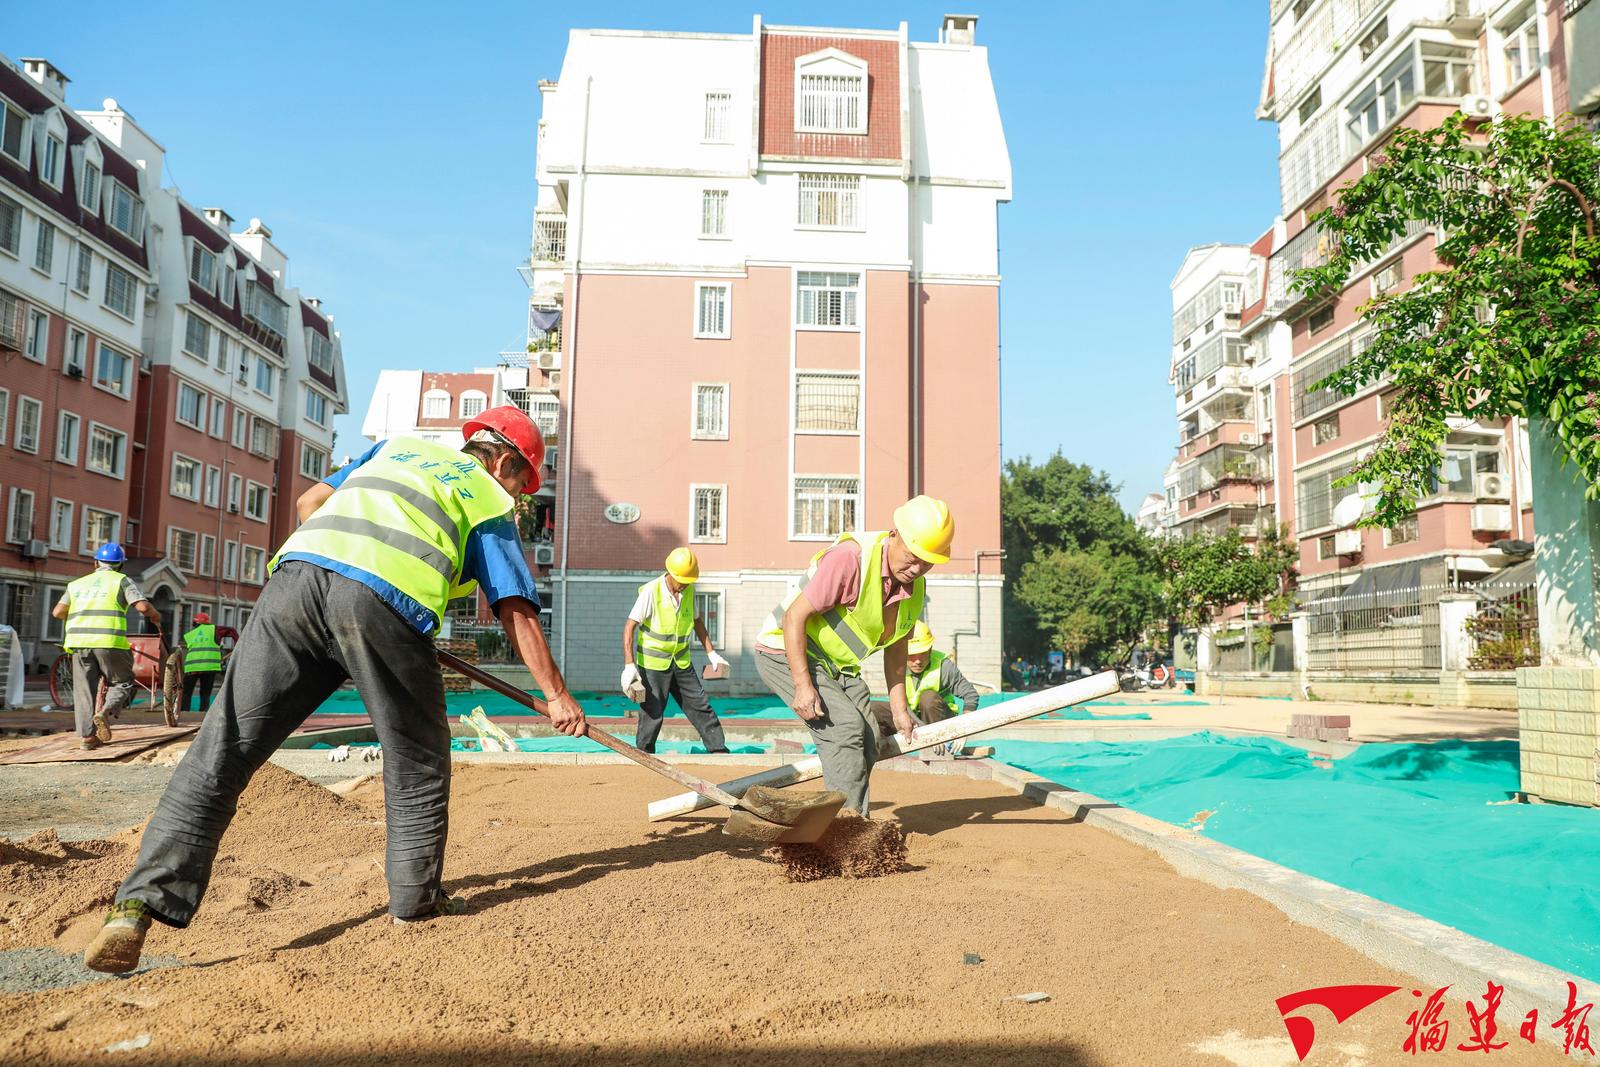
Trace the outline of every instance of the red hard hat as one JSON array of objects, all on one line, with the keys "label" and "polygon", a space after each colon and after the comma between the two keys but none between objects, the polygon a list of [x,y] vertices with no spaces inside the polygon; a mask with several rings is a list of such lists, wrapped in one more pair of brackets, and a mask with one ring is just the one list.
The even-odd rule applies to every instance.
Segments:
[{"label": "red hard hat", "polygon": [[208,624],[211,620],[209,615],[205,611],[195,612],[193,619],[195,624],[200,625]]},{"label": "red hard hat", "polygon": [[539,488],[545,452],[544,433],[531,417],[515,405],[502,405],[484,410],[479,416],[466,422],[462,430],[465,440],[470,441],[474,434],[481,430],[491,430],[518,451],[529,464],[531,469],[523,488],[523,494],[531,495]]}]

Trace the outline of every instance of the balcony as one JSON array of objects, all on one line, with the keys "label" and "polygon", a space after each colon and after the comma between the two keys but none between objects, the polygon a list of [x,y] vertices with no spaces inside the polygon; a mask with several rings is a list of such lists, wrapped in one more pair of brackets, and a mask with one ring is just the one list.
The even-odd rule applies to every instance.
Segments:
[{"label": "balcony", "polygon": [[1219,447],[1234,446],[1255,447],[1260,441],[1253,421],[1247,418],[1239,418],[1210,424],[1210,428],[1204,432],[1184,430],[1184,438],[1178,453],[1180,461],[1192,459],[1203,455]]},{"label": "balcony", "polygon": [[1270,476],[1270,466],[1266,466],[1255,448],[1242,445],[1223,445],[1212,449],[1182,468],[1179,473],[1179,496],[1188,499],[1228,485],[1241,484],[1253,486],[1262,479],[1264,473]]},{"label": "balcony", "polygon": [[563,264],[566,259],[566,216],[562,214],[551,214],[541,213],[535,217],[531,261],[534,266]]},{"label": "balcony", "polygon": [[[1275,101],[1293,104],[1320,78],[1340,50],[1358,39],[1358,31],[1377,10],[1390,5],[1391,0],[1323,0],[1285,32],[1277,46],[1273,68]],[[1435,0],[1439,7],[1453,7],[1453,0]],[[1274,18],[1286,4],[1276,4]]]},{"label": "balcony", "polygon": [[1173,534],[1178,537],[1186,537],[1201,533],[1218,536],[1230,529],[1236,530],[1242,538],[1256,538],[1265,527],[1265,521],[1270,521],[1271,509],[1257,507],[1253,505],[1229,504],[1212,509],[1209,513],[1185,518],[1172,525]]},{"label": "balcony", "polygon": [[1209,388],[1219,383],[1210,381],[1223,368],[1244,368],[1249,359],[1249,346],[1233,333],[1217,334],[1180,360],[1174,367],[1172,380],[1176,394],[1182,394],[1199,384]]},{"label": "balcony", "polygon": [[1293,272],[1326,265],[1338,247],[1336,236],[1324,233],[1320,225],[1306,227],[1269,258],[1269,267],[1266,315],[1278,317],[1310,300],[1314,294],[1299,291],[1293,288]]}]

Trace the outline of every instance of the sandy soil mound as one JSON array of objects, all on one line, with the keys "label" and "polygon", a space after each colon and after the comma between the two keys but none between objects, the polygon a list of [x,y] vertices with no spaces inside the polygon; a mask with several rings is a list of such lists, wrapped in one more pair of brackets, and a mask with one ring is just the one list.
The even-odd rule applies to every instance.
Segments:
[{"label": "sandy soil mound", "polygon": [[890,819],[865,819],[852,812],[841,812],[830,825],[826,833],[816,843],[780,844],[769,851],[782,865],[785,876],[792,882],[808,882],[830,877],[869,878],[898,873],[906,867],[908,848],[905,835],[898,821]]}]

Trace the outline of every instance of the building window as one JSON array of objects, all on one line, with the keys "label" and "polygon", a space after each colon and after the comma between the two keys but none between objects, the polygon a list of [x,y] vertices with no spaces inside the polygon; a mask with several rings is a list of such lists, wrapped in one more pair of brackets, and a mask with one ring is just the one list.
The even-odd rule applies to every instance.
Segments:
[{"label": "building window", "polygon": [[307,337],[308,341],[307,350],[310,365],[330,375],[333,375],[333,351],[332,344],[329,338],[313,328],[307,327]]},{"label": "building window", "polygon": [[556,433],[559,419],[559,399],[551,394],[533,394],[528,397],[525,410],[547,437]]},{"label": "building window", "polygon": [[692,386],[693,400],[693,416],[691,436],[695,439],[716,440],[728,440],[728,387],[726,383],[697,383]]},{"label": "building window", "polygon": [[85,160],[83,167],[83,179],[79,192],[79,204],[82,209],[97,217],[99,213],[101,189],[102,169],[92,161]]},{"label": "building window", "polygon": [[1375,272],[1372,277],[1372,289],[1375,297],[1389,292],[1397,288],[1403,278],[1403,264],[1400,259],[1395,261]]},{"label": "building window", "polygon": [[227,436],[226,402],[220,397],[213,397],[211,402],[210,435],[218,439],[223,439]]},{"label": "building window", "polygon": [[1392,546],[1418,541],[1420,534],[1418,515],[1414,512],[1385,531],[1385,541],[1388,546]]},{"label": "building window", "polygon": [[224,545],[224,560],[223,577],[227,580],[233,580],[237,578],[238,572],[238,543],[234,541],[227,541]]},{"label": "building window", "polygon": [[56,233],[56,226],[42,219],[40,219],[37,231],[34,267],[47,275],[51,274],[53,270],[53,261]]},{"label": "building window", "polygon": [[721,648],[722,644],[721,618],[722,598],[722,591],[701,591],[697,588],[695,594],[695,615],[703,622],[712,647]]},{"label": "building window", "polygon": [[1331,534],[1319,538],[1317,542],[1318,560],[1326,560],[1336,558],[1338,554],[1336,548],[1336,539]]},{"label": "building window", "polygon": [[58,425],[56,443],[56,460],[71,465],[76,465],[77,461],[81,428],[81,419],[77,414],[63,410],[58,413]]},{"label": "building window", "polygon": [[1534,4],[1529,4],[1520,9],[1502,24],[1500,31],[1503,39],[1502,50],[1506,80],[1505,88],[1510,89],[1540,68],[1540,57],[1538,39],[1537,20]]},{"label": "building window", "polygon": [[1319,84],[1299,104],[1297,110],[1297,119],[1300,124],[1305,124],[1321,107],[1322,99]]},{"label": "building window", "polygon": [[245,515],[252,520],[263,522],[267,520],[270,495],[270,491],[267,486],[249,479],[246,484],[245,499]]},{"label": "building window", "polygon": [[1262,386],[1258,393],[1258,425],[1263,432],[1270,432],[1273,426],[1274,412],[1274,403],[1273,384],[1269,382]]},{"label": "building window", "polygon": [[[460,396],[459,404],[460,418],[465,419],[471,419],[482,413],[486,405],[486,396],[482,392],[474,390],[464,391]],[[321,424],[323,420],[313,419]]]},{"label": "building window", "polygon": [[725,339],[731,337],[731,288],[728,284],[716,283],[696,283],[696,317],[694,337],[699,338]]},{"label": "building window", "polygon": [[14,446],[17,450],[37,454],[39,450],[39,440],[41,428],[42,404],[39,400],[25,396],[19,396],[17,404],[17,421]]},{"label": "building window", "polygon": [[84,508],[83,526],[80,542],[80,554],[89,555],[105,544],[120,540],[120,530],[121,518],[120,514],[89,507]]},{"label": "building window", "polygon": [[251,418],[249,452],[263,458],[274,459],[278,456],[278,428],[258,415]]},{"label": "building window", "polygon": [[120,479],[124,476],[126,459],[126,434],[96,423],[90,423],[86,469]]},{"label": "building window", "polygon": [[858,508],[859,482],[856,477],[798,477],[794,478],[792,537],[799,539],[831,539],[843,531],[855,529]]},{"label": "building window", "polygon": [[256,391],[269,398],[274,396],[277,377],[277,369],[267,360],[258,356],[256,360],[255,381],[254,387]]},{"label": "building window", "polygon": [[221,285],[219,297],[225,306],[232,308],[235,304],[237,272],[233,267],[224,263],[220,277]]},{"label": "building window", "polygon": [[217,254],[208,249],[197,240],[191,238],[191,247],[189,269],[189,278],[192,283],[207,294],[215,295],[219,275]]},{"label": "building window", "polygon": [[[239,356],[236,371],[236,383],[242,387],[248,385],[250,380],[250,353],[241,346],[239,348]],[[228,344],[224,338],[224,345]]]},{"label": "building window", "polygon": [[1337,412],[1312,424],[1312,444],[1318,446],[1338,440],[1341,432],[1339,412]]},{"label": "building window", "polygon": [[858,432],[860,428],[860,377],[858,373],[802,372],[796,374],[795,401],[795,428],[797,432]]},{"label": "building window", "polygon": [[210,362],[210,339],[211,329],[208,323],[192,312],[186,312],[184,352],[204,362]]},{"label": "building window", "polygon": [[7,528],[7,540],[13,543],[22,543],[32,539],[34,519],[34,506],[35,496],[33,492],[14,487],[10,491],[9,517]]},{"label": "building window", "polygon": [[69,328],[69,334],[63,369],[68,375],[81,378],[85,371],[88,337],[84,331],[74,328]]},{"label": "building window", "polygon": [[178,386],[175,419],[180,423],[204,433],[208,408],[205,395],[189,383],[180,381]]},{"label": "building window", "polygon": [[50,531],[50,547],[55,551],[71,552],[74,529],[74,512],[75,506],[73,502],[59,499],[53,501]]},{"label": "building window", "polygon": [[859,209],[861,177],[857,175],[799,174],[798,225],[806,227],[849,229],[859,229],[861,215]]},{"label": "building window", "polygon": [[0,100],[0,150],[20,164],[25,165],[26,132],[28,125],[28,116],[4,100]]},{"label": "building window", "polygon": [[727,538],[725,505],[726,485],[691,485],[691,515],[689,539],[691,543],[726,543]]},{"label": "building window", "polygon": [[729,115],[731,107],[731,93],[724,91],[712,91],[705,94],[703,141],[707,143],[729,143]]},{"label": "building window", "polygon": [[[1427,97],[1456,100],[1473,92],[1476,66],[1476,53],[1472,47],[1459,47],[1426,41],[1420,44],[1423,78],[1423,95]],[[1537,66],[1538,54],[1536,44],[1531,61]]]},{"label": "building window", "polygon": [[15,256],[20,254],[22,211],[19,205],[7,197],[0,195],[0,248]]},{"label": "building window", "polygon": [[423,419],[448,419],[450,410],[450,394],[442,390],[428,390],[423,397]]},{"label": "building window", "polygon": [[92,279],[93,252],[91,247],[85,242],[79,241],[76,246],[73,289],[82,294],[86,294],[90,291]]},{"label": "building window", "polygon": [[263,566],[264,562],[264,552],[262,548],[251,546],[244,546],[242,552],[242,581],[251,584],[261,584],[264,580]]},{"label": "building window", "polygon": [[1335,312],[1331,304],[1310,313],[1308,317],[1308,333],[1313,334],[1318,333],[1333,324]]},{"label": "building window", "polygon": [[238,513],[240,509],[243,480],[241,476],[236,474],[230,474],[228,484],[227,510],[231,513]]},{"label": "building window", "polygon": [[170,492],[175,496],[186,500],[197,501],[201,499],[201,484],[203,464],[198,460],[174,453]]},{"label": "building window", "polygon": [[853,328],[858,326],[859,281],[861,276],[857,273],[800,271],[797,275],[797,325],[812,327],[834,327]]},{"label": "building window", "polygon": [[[320,426],[327,426],[329,401],[326,396],[308,386],[305,391],[305,415],[308,420]],[[471,417],[482,411],[484,398],[479,394],[476,409],[469,413],[466,397],[462,403],[463,418]]]},{"label": "building window", "polygon": [[136,242],[143,242],[143,228],[144,206],[141,199],[125,186],[114,179],[106,183],[109,190],[109,204],[110,208],[107,220],[112,227]]},{"label": "building window", "polygon": [[174,527],[169,527],[167,553],[176,568],[186,573],[193,573],[196,568],[198,543],[198,536],[193,532]]},{"label": "building window", "polygon": [[701,237],[727,237],[727,212],[729,193],[724,189],[704,189],[702,193],[702,204]]},{"label": "building window", "polygon": [[200,539],[199,552],[196,569],[198,574],[205,576],[212,576],[215,571],[216,537],[212,535],[202,535]]},{"label": "building window", "polygon": [[204,504],[208,507],[215,508],[219,506],[220,498],[221,472],[219,468],[208,465],[205,470]]},{"label": "building window", "polygon": [[138,281],[128,272],[107,261],[105,293],[103,303],[109,309],[127,319],[132,320],[135,316],[135,306],[138,294]]},{"label": "building window", "polygon": [[248,417],[246,412],[235,408],[233,420],[233,426],[231,442],[232,446],[238,448],[244,448],[246,439],[248,424]]},{"label": "building window", "polygon": [[40,363],[47,362],[50,327],[50,317],[47,311],[36,308],[30,308],[28,317],[29,323],[28,333],[24,353],[28,358]]},{"label": "building window", "polygon": [[330,457],[329,453],[309,445],[302,445],[300,461],[300,471],[302,476],[314,481],[320,481],[327,476],[330,465]]},{"label": "building window", "polygon": [[864,71],[857,73],[800,74],[796,106],[796,132],[807,132],[863,134],[867,131],[866,75]]}]

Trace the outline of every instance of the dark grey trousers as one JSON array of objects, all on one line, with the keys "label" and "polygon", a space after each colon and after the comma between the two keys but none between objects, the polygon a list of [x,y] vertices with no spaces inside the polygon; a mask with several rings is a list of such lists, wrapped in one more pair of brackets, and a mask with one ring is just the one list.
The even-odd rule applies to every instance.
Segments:
[{"label": "dark grey trousers", "polygon": [[94,648],[77,650],[73,654],[73,698],[76,729],[80,737],[86,738],[94,734],[93,715],[98,685],[103,678],[108,685],[104,710],[108,717],[115,717],[129,704],[134,690],[133,657],[131,649]]},{"label": "dark grey trousers", "polygon": [[[298,725],[348,677],[354,681],[382,745],[387,832],[386,874],[392,915],[404,918],[431,912],[441,892],[450,774],[450,742],[442,677],[432,641],[409,625],[366,586],[304,562],[285,563],[268,582],[222,678],[217,697],[191,747],[177,767],[142,838],[138,860],[116,897],[144,901],[162,923],[186,927],[203,899],[220,842],[250,778]],[[284,849],[293,849],[294,826],[284,826]]]},{"label": "dark grey trousers", "polygon": [[[806,722],[816,744],[826,787],[846,795],[845,807],[864,816],[869,816],[869,777],[876,758],[877,737],[869,687],[859,676],[843,675],[834,677],[815,660],[810,660],[811,678],[824,706],[824,716]],[[795,688],[785,656],[757,652],[755,656],[759,674],[777,696],[792,707]]]},{"label": "dark grey trousers", "polygon": [[641,668],[640,672],[646,691],[646,696],[640,708],[636,744],[642,751],[653,752],[664,718],[666,703],[669,696],[675,700],[699,734],[709,752],[727,751],[722,725],[710,706],[697,673],[692,666],[662,671]]}]

